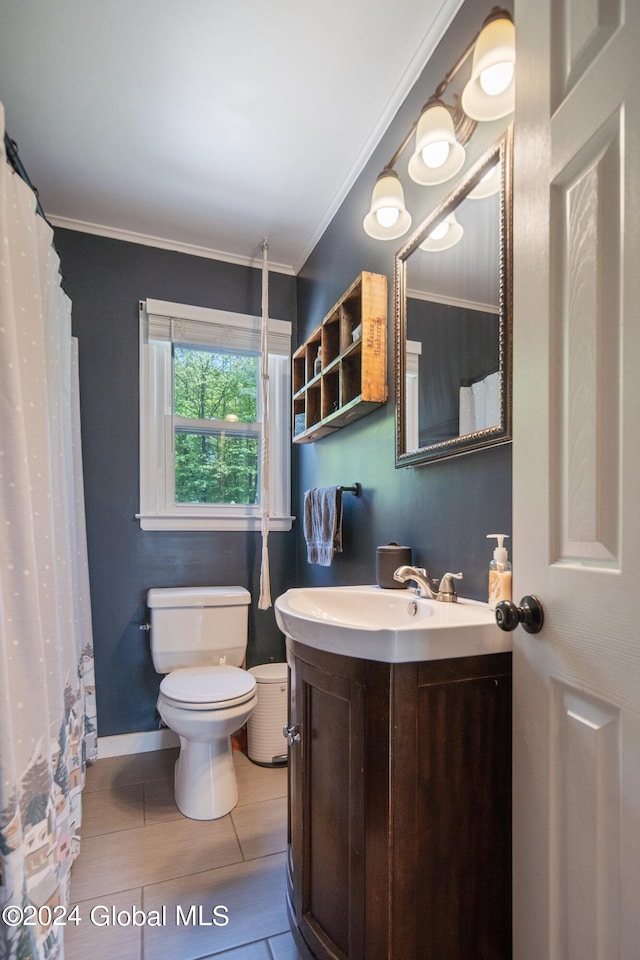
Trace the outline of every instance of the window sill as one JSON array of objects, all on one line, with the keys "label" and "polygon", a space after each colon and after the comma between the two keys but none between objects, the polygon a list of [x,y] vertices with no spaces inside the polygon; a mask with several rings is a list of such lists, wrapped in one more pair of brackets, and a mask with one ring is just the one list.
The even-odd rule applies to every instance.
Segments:
[{"label": "window sill", "polygon": [[[144,515],[136,514],[136,519],[140,521],[141,530],[180,531],[261,531],[261,518],[241,516],[231,517],[178,516],[174,515]],[[294,517],[269,517],[269,532],[291,531]]]}]

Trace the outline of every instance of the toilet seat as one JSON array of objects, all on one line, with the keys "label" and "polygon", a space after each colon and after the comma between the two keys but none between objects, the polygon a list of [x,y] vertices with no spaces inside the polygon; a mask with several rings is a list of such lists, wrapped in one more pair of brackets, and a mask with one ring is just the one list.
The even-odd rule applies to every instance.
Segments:
[{"label": "toilet seat", "polygon": [[215,666],[188,668],[179,668],[166,675],[160,683],[160,695],[166,703],[183,709],[200,710],[218,710],[238,706],[250,700],[256,693],[256,681],[252,674],[238,667],[223,664]]}]

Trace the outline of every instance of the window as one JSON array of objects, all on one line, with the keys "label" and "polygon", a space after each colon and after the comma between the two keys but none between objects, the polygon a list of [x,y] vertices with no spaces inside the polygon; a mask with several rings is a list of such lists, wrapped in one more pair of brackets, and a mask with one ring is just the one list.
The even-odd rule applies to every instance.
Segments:
[{"label": "window", "polygon": [[[260,383],[260,318],[154,300],[140,302],[140,521],[142,529],[194,530],[260,530],[260,490],[262,406]],[[290,530],[290,354],[291,324],[281,321],[269,320],[269,508],[271,529]]]}]

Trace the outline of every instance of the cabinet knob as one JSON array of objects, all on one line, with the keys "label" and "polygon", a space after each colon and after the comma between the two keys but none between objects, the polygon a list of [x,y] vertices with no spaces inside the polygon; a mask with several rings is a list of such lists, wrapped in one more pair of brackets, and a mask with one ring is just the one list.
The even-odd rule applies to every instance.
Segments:
[{"label": "cabinet knob", "polygon": [[292,745],[297,742],[299,742],[301,738],[299,730],[299,724],[294,724],[289,726],[285,724],[283,727],[283,736],[287,739],[289,744]]},{"label": "cabinet knob", "polygon": [[542,605],[538,598],[534,596],[526,596],[521,599],[519,606],[510,601],[501,601],[496,604],[495,615],[497,624],[503,631],[513,631],[520,623],[526,632],[534,634],[541,630],[544,622],[544,613]]}]

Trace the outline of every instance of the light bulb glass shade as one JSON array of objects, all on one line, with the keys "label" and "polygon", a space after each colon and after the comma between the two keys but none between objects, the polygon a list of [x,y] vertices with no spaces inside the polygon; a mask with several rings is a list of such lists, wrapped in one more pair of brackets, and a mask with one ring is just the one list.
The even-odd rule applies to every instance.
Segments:
[{"label": "light bulb glass shade", "polygon": [[450,144],[446,141],[436,141],[425,146],[422,151],[422,158],[427,166],[432,169],[440,168],[447,160],[450,150]]},{"label": "light bulb glass shade", "polygon": [[445,105],[438,101],[432,101],[426,105],[421,114],[417,125],[415,150],[409,162],[408,169],[409,174],[414,181],[423,185],[439,184],[447,181],[461,169],[465,160],[465,149],[456,139],[452,117],[450,112]]},{"label": "light bulb glass shade", "polygon": [[501,176],[502,168],[499,162],[491,167],[484,175],[479,182],[466,196],[470,199],[482,199],[493,195],[499,191],[501,186]]},{"label": "light bulb glass shade", "polygon": [[515,28],[513,23],[507,16],[489,20],[480,32],[474,48],[471,76],[462,93],[461,104],[463,110],[471,118],[480,121],[496,120],[506,116],[515,109]]},{"label": "light bulb glass shade", "polygon": [[429,252],[437,252],[445,250],[453,246],[460,241],[464,233],[464,229],[457,220],[453,211],[442,222],[438,224],[424,241],[419,245],[419,249]]},{"label": "light bulb glass shade", "polygon": [[498,96],[506,91],[506,90],[512,82],[514,77],[514,63],[508,60],[505,60],[488,67],[481,72],[479,76],[479,82],[483,92],[489,96]]},{"label": "light bulb glass shade", "polygon": [[396,224],[401,213],[397,207],[381,207],[376,210],[376,217],[380,225],[385,228],[391,228]]},{"label": "light bulb glass shade", "polygon": [[438,241],[444,239],[448,232],[449,232],[450,226],[449,222],[445,219],[432,230],[428,236],[430,240]]},{"label": "light bulb glass shade", "polygon": [[392,169],[386,169],[379,176],[373,189],[371,207],[363,222],[365,232],[373,238],[381,240],[396,239],[404,234],[411,225],[411,217],[405,206],[403,188],[397,174]]}]

